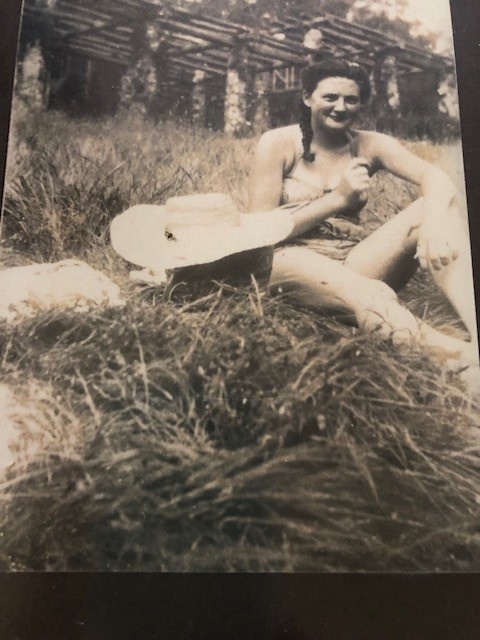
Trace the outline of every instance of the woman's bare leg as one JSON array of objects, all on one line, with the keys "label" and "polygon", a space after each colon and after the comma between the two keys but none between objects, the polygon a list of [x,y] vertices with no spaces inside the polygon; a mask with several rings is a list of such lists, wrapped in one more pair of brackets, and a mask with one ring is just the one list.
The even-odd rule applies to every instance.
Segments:
[{"label": "woman's bare leg", "polygon": [[389,220],[363,240],[351,250],[344,263],[348,267],[370,278],[381,280],[397,291],[407,284],[408,280],[412,277],[418,267],[418,262],[415,258],[418,236],[418,230],[423,219],[424,211],[421,198]]},{"label": "woman's bare leg", "polygon": [[[350,253],[345,261],[345,265],[359,273],[370,278],[382,280],[397,290],[403,286],[413,274],[418,263],[414,257],[416,251],[419,229],[423,221],[424,213],[423,199],[419,199],[386,223],[357,245]],[[459,251],[458,258],[447,265],[431,270],[434,280],[455,308],[470,334],[475,347],[477,342],[476,314],[470,248],[466,224],[456,207],[451,207],[450,218],[452,222],[449,237]]]},{"label": "woman's bare leg", "polygon": [[359,326],[365,330],[375,332],[384,338],[391,338],[394,344],[412,344],[423,345],[452,357],[463,358],[466,345],[463,341],[447,336],[423,323],[399,303],[396,295],[392,288],[380,280],[367,277],[337,262],[303,247],[288,247],[275,251],[270,286],[274,292],[285,295],[289,300],[308,308],[339,311],[355,318]]}]

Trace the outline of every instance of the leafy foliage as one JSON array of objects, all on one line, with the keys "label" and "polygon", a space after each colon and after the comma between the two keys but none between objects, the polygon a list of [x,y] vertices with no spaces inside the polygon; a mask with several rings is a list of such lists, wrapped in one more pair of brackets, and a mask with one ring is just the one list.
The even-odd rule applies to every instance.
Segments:
[{"label": "leafy foliage", "polygon": [[[415,35],[412,32],[412,24],[404,18],[405,12],[406,0],[395,0],[392,4],[391,0],[378,1],[374,3],[370,2],[359,2],[353,3],[353,8],[350,14],[353,20],[387,35],[395,37],[402,41],[409,42],[417,46],[424,48],[431,48],[434,43],[434,36],[432,32],[431,38],[419,34]],[[375,11],[372,10],[372,4],[376,4],[379,10]]]},{"label": "leafy foliage", "polygon": [[267,13],[271,17],[280,19],[286,16],[293,15],[303,12],[314,16],[324,13],[331,13],[341,17],[345,17],[352,4],[350,0],[228,0],[184,0],[183,4],[189,8],[198,7],[213,15],[219,15],[230,20],[250,26],[258,26],[258,19]]},{"label": "leafy foliage", "polygon": [[424,36],[412,34],[412,26],[403,16],[403,5],[402,0],[395,0],[395,9],[393,17],[389,15],[387,2],[383,11],[373,11],[371,2],[358,3],[353,0],[183,0],[183,5],[189,8],[195,7],[202,10],[211,15],[216,15],[247,26],[256,27],[260,24],[266,26],[276,19],[282,20],[287,17],[302,14],[306,14],[314,17],[325,14],[332,14],[343,19],[350,18],[362,25],[375,29],[386,35],[390,35],[422,47],[432,47],[432,40]]}]

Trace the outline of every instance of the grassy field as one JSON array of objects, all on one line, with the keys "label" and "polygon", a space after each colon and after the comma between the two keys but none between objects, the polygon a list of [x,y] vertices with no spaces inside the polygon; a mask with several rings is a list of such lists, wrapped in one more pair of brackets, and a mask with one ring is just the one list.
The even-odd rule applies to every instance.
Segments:
[{"label": "grassy field", "polygon": [[[127,305],[120,309],[98,309],[85,315],[59,309],[1,329],[0,350],[2,380],[13,388],[22,408],[17,417],[18,440],[15,461],[2,478],[0,569],[28,570],[260,571],[423,571],[478,570],[480,566],[480,468],[478,414],[471,407],[458,379],[420,350],[393,351],[392,346],[327,317],[309,315],[254,290],[230,291],[217,286],[200,299],[186,296],[179,302],[165,300],[162,288],[134,285],[128,280],[128,266],[109,248],[108,223],[115,214],[136,203],[161,203],[171,195],[216,191],[230,193],[240,208],[245,208],[247,174],[254,140],[227,140],[221,135],[170,121],[156,126],[124,116],[102,121],[74,121],[58,114],[26,114],[18,113],[6,194],[1,262],[10,265],[77,257],[100,269],[121,286]],[[407,305],[436,325],[458,334],[462,329],[448,305],[425,278],[417,277],[404,294]],[[373,224],[391,215],[414,196],[412,188],[389,176],[376,177],[367,213]],[[436,147],[417,142],[414,150],[442,164],[458,157],[458,146]]]}]

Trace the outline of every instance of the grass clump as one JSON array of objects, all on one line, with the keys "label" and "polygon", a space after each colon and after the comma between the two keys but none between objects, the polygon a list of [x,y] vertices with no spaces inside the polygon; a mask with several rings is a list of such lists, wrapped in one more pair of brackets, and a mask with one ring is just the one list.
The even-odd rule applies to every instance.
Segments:
[{"label": "grass clump", "polygon": [[[11,498],[3,512],[3,561],[24,568],[62,570],[88,569],[199,570],[364,570],[465,568],[479,560],[476,535],[479,468],[472,442],[472,427],[459,390],[450,385],[447,397],[437,367],[419,352],[392,353],[391,348],[327,319],[321,323],[276,301],[264,301],[261,315],[252,312],[251,292],[227,297],[220,289],[198,305],[174,307],[169,303],[130,305],[127,310],[80,317],[70,312],[29,322],[10,330],[2,351],[11,382],[17,378],[19,358],[37,380],[48,380],[68,409],[61,422],[55,447],[51,442],[23,467],[12,469],[3,491]],[[76,433],[77,451],[65,433]],[[50,412],[58,411],[52,398]]]},{"label": "grass clump", "polygon": [[[33,409],[16,417],[20,434],[16,462],[4,475],[2,486],[0,568],[30,570],[116,570],[217,571],[242,570],[423,571],[470,570],[480,565],[480,475],[477,415],[467,401],[459,380],[419,350],[398,350],[332,318],[309,315],[252,289],[232,290],[216,284],[203,297],[170,302],[161,287],[136,288],[128,282],[126,265],[108,249],[107,223],[115,213],[137,202],[163,202],[167,196],[202,191],[228,191],[242,208],[252,141],[237,141],[167,122],[156,129],[141,121],[74,122],[56,114],[41,115],[28,156],[17,159],[6,188],[5,241],[23,252],[21,259],[44,260],[75,255],[102,269],[122,286],[127,305],[121,309],[98,309],[85,315],[53,310],[20,323],[3,327],[0,350],[4,381],[14,388],[20,406]],[[417,279],[405,295],[406,301],[441,325],[455,325],[450,308],[425,280]],[[410,192],[399,180],[377,178],[371,201],[371,216],[383,214],[390,203],[407,202]]]}]

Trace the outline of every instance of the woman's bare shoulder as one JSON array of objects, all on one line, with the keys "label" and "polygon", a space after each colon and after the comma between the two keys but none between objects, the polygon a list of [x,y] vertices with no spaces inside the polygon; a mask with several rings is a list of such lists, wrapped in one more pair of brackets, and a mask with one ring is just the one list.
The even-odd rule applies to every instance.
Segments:
[{"label": "woman's bare shoulder", "polygon": [[282,155],[286,155],[294,152],[299,140],[301,141],[301,132],[298,125],[289,125],[264,132],[258,142],[257,148],[266,151],[282,152]]},{"label": "woman's bare shoulder", "polygon": [[390,148],[401,146],[401,143],[393,136],[374,131],[362,130],[355,130],[355,133],[358,137],[360,150],[374,154],[385,149],[392,149]]},{"label": "woman's bare shoulder", "polygon": [[430,164],[415,154],[397,138],[393,136],[377,132],[367,131],[359,131],[359,147],[362,154],[371,161],[374,170],[384,169],[393,174],[411,181],[416,184],[420,184],[423,175]]}]

